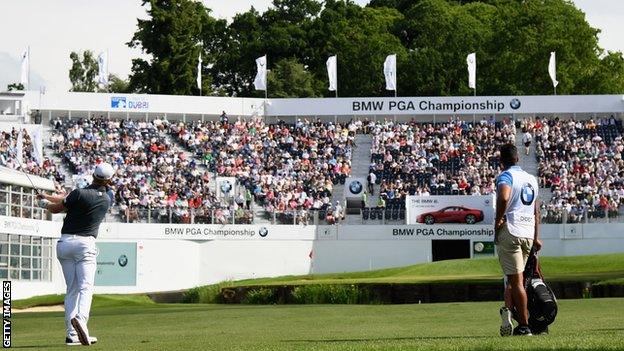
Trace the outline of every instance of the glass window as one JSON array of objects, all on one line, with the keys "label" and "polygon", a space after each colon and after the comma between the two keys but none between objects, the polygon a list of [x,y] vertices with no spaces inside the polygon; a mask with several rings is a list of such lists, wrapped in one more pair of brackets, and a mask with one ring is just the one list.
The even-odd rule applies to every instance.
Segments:
[{"label": "glass window", "polygon": [[32,262],[32,268],[41,268],[41,259],[39,258],[33,258],[31,262]]},{"label": "glass window", "polygon": [[29,270],[21,270],[21,279],[26,280],[30,280],[31,278],[31,271]]},{"label": "glass window", "polygon": [[32,246],[30,245],[22,245],[22,255],[25,256],[30,256],[32,251]]},{"label": "glass window", "polygon": [[21,259],[21,268],[31,268],[31,258],[23,257]]},{"label": "glass window", "polygon": [[8,278],[8,269],[4,268],[0,268],[0,279],[4,279]]},{"label": "glass window", "polygon": [[19,257],[10,257],[10,267],[13,268],[19,268]]},{"label": "glass window", "polygon": [[8,252],[9,244],[5,243],[0,243],[0,255],[8,255]]},{"label": "glass window", "polygon": [[10,278],[8,279],[19,279],[19,270],[17,269],[11,269],[10,272]]},{"label": "glass window", "polygon": [[20,254],[20,245],[18,244],[10,244],[10,255],[13,256],[19,256]]},{"label": "glass window", "polygon": [[41,272],[40,270],[33,270],[32,273],[32,280],[40,280]]},{"label": "glass window", "polygon": [[9,235],[7,234],[0,234],[0,241],[4,241],[7,242],[9,241]]}]

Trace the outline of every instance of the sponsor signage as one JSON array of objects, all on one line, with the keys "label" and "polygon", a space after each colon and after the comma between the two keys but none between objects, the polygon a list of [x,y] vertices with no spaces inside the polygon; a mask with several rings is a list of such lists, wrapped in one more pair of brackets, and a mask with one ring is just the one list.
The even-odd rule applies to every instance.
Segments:
[{"label": "sponsor signage", "polygon": [[103,223],[100,229],[99,238],[108,239],[128,239],[126,233],[133,232],[133,239],[189,240],[200,241],[225,240],[256,240],[260,241],[279,240],[315,240],[316,226],[270,225],[218,225],[196,224],[153,224],[141,223],[133,224]]},{"label": "sponsor signage", "polygon": [[472,242],[473,252],[473,258],[482,257],[489,257],[494,256],[495,250],[495,246],[493,241],[474,241]]},{"label": "sponsor signage", "polygon": [[96,244],[98,249],[97,266],[95,281],[95,286],[136,286],[137,264],[137,243],[122,243],[98,242]]},{"label": "sponsor signage", "polygon": [[383,225],[351,225],[337,227],[337,240],[410,240],[453,239],[471,239],[483,241],[493,241],[494,235],[494,230],[493,226],[487,225],[475,225],[471,226],[461,225],[405,225],[401,226]]},{"label": "sponsor signage", "polygon": [[345,189],[344,193],[346,198],[357,198],[361,199],[363,192],[367,191],[366,186],[367,188],[367,182],[365,178],[348,177],[345,183]]},{"label": "sponsor signage", "polygon": [[111,96],[110,99],[110,107],[112,110],[135,111],[145,111],[149,110],[149,103],[146,97],[138,96]]},{"label": "sponsor signage", "polygon": [[407,224],[424,224],[428,225],[439,224],[464,224],[468,225],[483,224],[493,225],[494,219],[493,195],[485,195],[483,196],[410,196],[406,197],[406,214]]}]

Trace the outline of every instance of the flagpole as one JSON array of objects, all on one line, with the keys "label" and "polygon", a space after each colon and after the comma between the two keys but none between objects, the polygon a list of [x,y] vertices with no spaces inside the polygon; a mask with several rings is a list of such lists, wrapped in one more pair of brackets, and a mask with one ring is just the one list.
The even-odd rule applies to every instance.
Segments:
[{"label": "flagpole", "polygon": [[31,61],[30,52],[30,47],[29,45],[27,49],[28,51],[28,89],[30,89],[30,59]]}]

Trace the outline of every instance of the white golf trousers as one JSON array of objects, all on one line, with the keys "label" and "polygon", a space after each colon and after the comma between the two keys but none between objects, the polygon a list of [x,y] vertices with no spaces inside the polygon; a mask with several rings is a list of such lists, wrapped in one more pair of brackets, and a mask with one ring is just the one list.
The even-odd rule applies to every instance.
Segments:
[{"label": "white golf trousers", "polygon": [[97,250],[94,237],[90,236],[82,236],[66,234],[63,233],[57,244],[57,257],[60,262],[67,287],[64,303],[65,309],[65,320],[67,332],[67,336],[75,338],[77,334],[71,323],[71,319],[75,317],[86,327],[89,317],[94,287],[94,282],[97,265],[96,259],[97,255]]}]

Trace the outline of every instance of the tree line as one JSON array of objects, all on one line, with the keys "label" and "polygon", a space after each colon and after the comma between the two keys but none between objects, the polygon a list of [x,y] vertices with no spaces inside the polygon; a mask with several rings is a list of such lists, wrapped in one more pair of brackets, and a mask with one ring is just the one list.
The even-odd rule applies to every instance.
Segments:
[{"label": "tree line", "polygon": [[[270,97],[312,97],[335,96],[329,89],[325,62],[330,55],[338,55],[338,92],[340,96],[392,96],[385,88],[382,66],[387,55],[396,53],[398,94],[404,96],[437,96],[472,95],[467,83],[466,54],[477,53],[477,89],[479,95],[547,95],[554,91],[547,70],[551,50],[557,53],[558,94],[611,94],[624,92],[624,58],[621,52],[607,52],[598,45],[599,30],[588,25],[584,14],[569,0],[462,0],[372,0],[364,8],[348,0],[273,0],[273,6],[262,14],[252,7],[246,12],[238,14],[230,21],[213,17],[211,10],[196,0],[141,0],[148,17],[137,21],[137,30],[127,44],[130,48],[140,48],[150,59],[134,58],[128,82],[116,77],[106,91],[183,95],[197,95],[199,91],[196,82],[198,55],[202,54],[202,91],[207,95],[232,96],[264,96],[264,92],[255,91],[252,83],[256,72],[255,59],[266,54],[268,58],[268,93]],[[74,91],[94,91],[98,89],[94,78],[98,68],[91,52],[84,52],[82,57],[73,51],[70,77]]]}]

